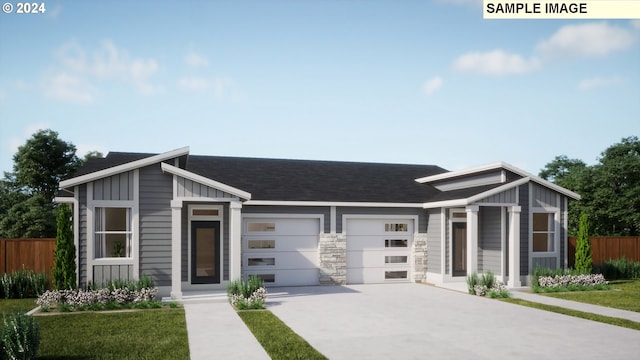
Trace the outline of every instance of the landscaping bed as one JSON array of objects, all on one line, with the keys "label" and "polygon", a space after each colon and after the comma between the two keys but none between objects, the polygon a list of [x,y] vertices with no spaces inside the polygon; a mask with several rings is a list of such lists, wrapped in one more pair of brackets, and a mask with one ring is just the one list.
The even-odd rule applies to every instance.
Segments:
[{"label": "landscaping bed", "polygon": [[609,283],[610,290],[584,292],[580,291],[568,292],[552,292],[541,294],[546,296],[568,300],[576,301],[590,304],[603,306],[636,312],[640,312],[640,279],[634,280],[621,280],[613,281]]}]

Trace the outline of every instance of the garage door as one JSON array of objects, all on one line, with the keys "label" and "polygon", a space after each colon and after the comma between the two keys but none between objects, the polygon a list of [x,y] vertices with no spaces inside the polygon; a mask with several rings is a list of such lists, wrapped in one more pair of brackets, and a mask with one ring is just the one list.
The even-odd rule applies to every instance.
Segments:
[{"label": "garage door", "polygon": [[412,247],[414,221],[410,219],[347,219],[346,229],[347,237],[347,284],[398,282],[407,282],[411,277],[411,245]]},{"label": "garage door", "polygon": [[320,220],[316,218],[290,218],[248,217],[244,216],[243,221],[243,233],[242,237],[243,247],[242,271],[245,278],[250,275],[256,275],[262,278],[266,285],[275,286],[315,285],[319,284],[319,272],[318,239],[320,231]]}]

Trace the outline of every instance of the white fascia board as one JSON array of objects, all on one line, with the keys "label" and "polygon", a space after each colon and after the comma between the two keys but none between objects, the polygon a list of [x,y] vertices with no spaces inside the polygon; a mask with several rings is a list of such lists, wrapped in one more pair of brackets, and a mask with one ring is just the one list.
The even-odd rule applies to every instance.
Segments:
[{"label": "white fascia board", "polygon": [[422,204],[422,208],[426,209],[439,208],[454,207],[465,206],[469,204],[469,202],[465,199],[455,199],[453,200],[440,201],[434,202],[430,202]]},{"label": "white fascia board", "polygon": [[469,204],[470,204],[482,199],[499,193],[521,185],[530,181],[531,180],[528,176],[523,178],[515,181],[495,188],[470,197],[467,200]]},{"label": "white fascia board", "polygon": [[150,165],[169,159],[178,157],[189,154],[189,147],[184,147],[179,149],[156,155],[102,170],[66,180],[60,182],[59,187],[62,188],[67,188],[89,182],[102,178]]},{"label": "white fascia board", "polygon": [[523,177],[530,178],[530,180],[535,182],[576,200],[578,200],[582,197],[580,195],[567,189],[552,183],[507,163],[501,161],[475,167],[454,171],[444,173],[436,175],[415,179],[416,182],[421,183],[427,183],[471,174],[486,171],[498,169],[500,168],[508,170]]},{"label": "white fascia board", "polygon": [[74,203],[75,199],[72,197],[55,197],[54,200],[55,203]]},{"label": "white fascia board", "polygon": [[243,205],[252,205],[275,206],[325,206],[348,207],[380,207],[403,208],[423,208],[423,203],[391,203],[369,202],[341,202],[319,201],[288,201],[266,200],[250,200],[243,203]]},{"label": "white fascia board", "polygon": [[219,190],[239,197],[243,199],[250,200],[252,195],[250,193],[225,184],[188,171],[168,164],[166,163],[162,163],[161,166],[163,172],[167,172],[190,180],[201,184],[210,187],[214,188]]}]

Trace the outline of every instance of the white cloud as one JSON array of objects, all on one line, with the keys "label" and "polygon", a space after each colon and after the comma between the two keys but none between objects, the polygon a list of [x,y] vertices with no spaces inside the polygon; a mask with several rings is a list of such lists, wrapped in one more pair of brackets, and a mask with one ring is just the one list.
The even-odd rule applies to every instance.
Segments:
[{"label": "white cloud", "polygon": [[462,72],[469,72],[490,75],[496,75],[519,74],[529,72],[535,69],[539,66],[539,62],[535,59],[527,60],[520,55],[506,52],[502,50],[496,50],[484,53],[478,52],[473,52],[462,55],[455,60],[453,64],[453,69]]},{"label": "white cloud", "polygon": [[194,52],[191,52],[186,55],[184,59],[187,65],[191,67],[196,67],[205,66],[209,64],[209,62],[207,58],[198,54]]},{"label": "white cloud", "polygon": [[79,76],[61,72],[59,73],[51,74],[45,78],[45,95],[53,99],[65,101],[65,102],[87,104],[93,103],[96,91],[94,87],[85,79]]},{"label": "white cloud", "polygon": [[427,95],[431,95],[432,94],[441,88],[443,84],[443,80],[440,76],[436,76],[424,82],[422,86],[422,90],[423,94]]},{"label": "white cloud", "polygon": [[604,22],[593,22],[579,25],[568,25],[561,28],[548,39],[541,42],[537,45],[536,50],[546,57],[550,58],[582,56],[589,57],[604,56],[616,51],[620,51],[628,48],[634,43],[634,37],[631,31],[622,27],[612,26]]},{"label": "white cloud", "polygon": [[193,91],[204,91],[210,88],[211,84],[209,80],[203,78],[195,77],[180,77],[177,82],[178,87],[182,90]]},{"label": "white cloud", "polygon": [[607,87],[622,83],[623,79],[618,76],[613,76],[611,77],[598,77],[587,79],[582,80],[578,85],[578,89],[585,91],[591,90],[596,88]]},{"label": "white cloud", "polygon": [[237,100],[238,96],[237,92],[235,90],[235,84],[232,79],[227,77],[219,78],[214,79],[213,84],[212,84],[215,97],[219,99],[230,97],[235,100]]},{"label": "white cloud", "polygon": [[154,59],[132,58],[126,50],[118,48],[112,40],[105,40],[93,53],[91,57],[87,56],[87,51],[81,46],[73,41],[63,44],[56,53],[59,63],[53,66],[45,80],[45,94],[54,98],[65,101],[88,103],[92,102],[96,93],[93,83],[98,79],[102,80],[117,81],[128,83],[140,94],[145,95],[161,92],[161,87],[154,85],[151,80],[160,69],[158,62]]}]

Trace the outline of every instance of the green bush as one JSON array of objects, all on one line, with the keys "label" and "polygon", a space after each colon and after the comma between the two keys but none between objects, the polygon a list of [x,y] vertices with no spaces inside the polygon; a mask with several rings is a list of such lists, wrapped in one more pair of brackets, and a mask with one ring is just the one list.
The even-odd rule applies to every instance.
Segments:
[{"label": "green bush", "polygon": [[623,279],[640,279],[640,262],[629,260],[623,257],[619,259],[611,259],[595,267],[594,272],[598,272],[605,276],[605,278],[610,280]]},{"label": "green bush", "polygon": [[55,248],[54,253],[54,266],[52,270],[53,281],[53,285],[56,290],[67,289],[74,289],[77,287],[76,272],[76,258],[71,219],[72,215],[69,204],[62,204],[59,209],[57,220],[57,231]]},{"label": "green bush", "polygon": [[250,276],[247,281],[240,279],[230,281],[227,287],[227,291],[231,304],[240,310],[253,309],[263,309],[267,294],[266,290],[264,287],[263,280],[255,276]]},{"label": "green bush", "polygon": [[5,299],[16,298],[31,298],[36,297],[45,292],[48,288],[49,280],[44,272],[37,273],[28,269],[22,269],[9,274],[5,273],[0,276],[0,297]]},{"label": "green bush", "polygon": [[0,354],[2,359],[21,360],[35,359],[38,350],[40,339],[40,334],[38,324],[31,316],[21,313],[14,313],[3,316],[3,326],[0,335],[0,340],[2,347]]},{"label": "green bush", "polygon": [[476,272],[471,273],[473,274],[467,276],[467,282],[468,290],[469,294],[475,294],[475,286],[479,284],[480,280]]},{"label": "green bush", "polygon": [[579,226],[575,254],[575,269],[582,274],[590,274],[592,271],[592,260],[591,245],[588,232],[589,226],[589,222],[586,212],[580,215]]}]

